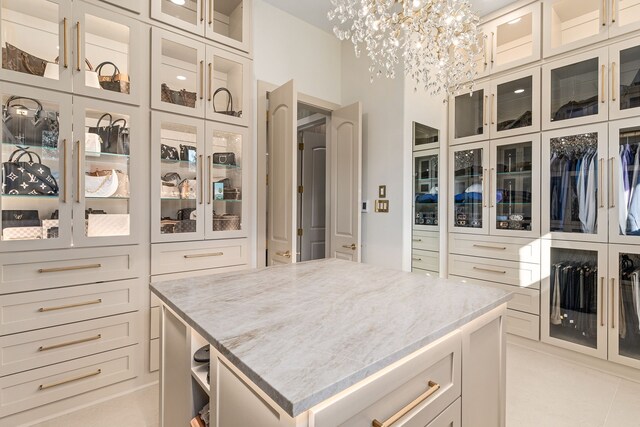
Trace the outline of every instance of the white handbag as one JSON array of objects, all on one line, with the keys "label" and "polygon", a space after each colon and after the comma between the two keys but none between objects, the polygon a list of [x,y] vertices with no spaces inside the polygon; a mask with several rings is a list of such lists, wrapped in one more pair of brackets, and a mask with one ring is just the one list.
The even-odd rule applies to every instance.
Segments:
[{"label": "white handbag", "polygon": [[85,154],[89,156],[95,156],[102,152],[101,151],[102,142],[99,135],[94,133],[85,133]]},{"label": "white handbag", "polygon": [[186,179],[181,182],[179,186],[180,190],[180,198],[183,199],[192,199],[190,200],[196,199],[196,187],[197,183],[195,179]]},{"label": "white handbag", "polygon": [[118,175],[114,169],[111,174],[106,176],[93,176],[85,174],[85,197],[93,197],[104,198],[113,196],[117,192],[119,185]]},{"label": "white handbag", "polygon": [[42,227],[9,227],[2,230],[2,239],[6,241],[9,240],[34,240],[42,238]]},{"label": "white handbag", "polygon": [[89,214],[87,222],[87,237],[125,236],[130,234],[130,214],[96,214],[98,215]]},{"label": "white handbag", "polygon": [[161,182],[161,198],[166,199],[180,199],[181,197],[180,187],[174,185],[170,183]]}]

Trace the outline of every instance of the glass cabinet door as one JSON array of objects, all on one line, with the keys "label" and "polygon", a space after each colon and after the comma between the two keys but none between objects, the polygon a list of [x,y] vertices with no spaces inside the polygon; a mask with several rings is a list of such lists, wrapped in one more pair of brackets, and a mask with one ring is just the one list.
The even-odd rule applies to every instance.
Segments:
[{"label": "glass cabinet door", "polygon": [[205,143],[206,167],[208,176],[206,197],[207,201],[205,220],[206,239],[210,239],[230,237],[246,237],[247,205],[243,200],[249,200],[247,177],[244,163],[248,133],[246,129],[229,125],[207,122]]},{"label": "glass cabinet door", "polygon": [[451,122],[451,128],[452,144],[464,143],[483,140],[489,138],[488,106],[490,88],[488,84],[480,84],[475,86],[475,90],[470,93],[462,93],[454,97],[450,103],[450,115],[453,119]]},{"label": "glass cabinet door", "polygon": [[252,8],[251,2],[246,2],[242,0],[209,0],[207,8],[207,18],[206,37],[232,47],[246,52],[250,52],[250,31]]},{"label": "glass cabinet door", "polygon": [[544,196],[542,209],[543,217],[543,235],[551,233],[550,237],[565,240],[594,241],[607,242],[607,170],[605,166],[605,156],[607,152],[607,123],[548,132],[543,135],[543,162],[542,192]]},{"label": "glass cabinet door", "polygon": [[507,14],[496,21],[491,32],[492,45],[491,58],[491,69],[493,73],[541,59],[541,35],[540,31],[541,17],[541,4],[536,3]]},{"label": "glass cabinet door", "polygon": [[544,29],[544,58],[581,47],[589,45],[607,38],[608,34],[606,2],[599,0],[545,0],[543,9],[544,13],[543,21]]},{"label": "glass cabinet door", "polygon": [[152,180],[153,184],[152,193],[153,242],[197,240],[204,239],[204,186],[202,182],[204,163],[204,121],[200,119],[186,118],[166,113],[152,112]]},{"label": "glass cabinet door", "polygon": [[543,118],[543,129],[557,128],[574,125],[587,124],[607,120],[608,116],[608,109],[606,103],[608,98],[607,49],[603,48],[557,61],[543,66],[543,85],[546,95],[542,106]]},{"label": "glass cabinet door", "polygon": [[154,71],[151,76],[151,99],[153,108],[192,116],[204,118],[205,114],[205,45],[188,38],[156,28],[152,28],[152,67]]},{"label": "glass cabinet door", "polygon": [[414,152],[414,229],[433,231],[439,230],[439,150],[437,149]]},{"label": "glass cabinet door", "polygon": [[3,179],[0,199],[2,214],[0,219],[2,250],[26,250],[69,247],[71,243],[71,193],[70,189],[71,131],[71,96],[43,90],[24,87],[3,82],[1,97],[3,108],[3,125],[0,130]]},{"label": "glass cabinet door", "polygon": [[544,240],[543,245],[543,265],[547,271],[543,271],[541,324],[542,328],[542,341],[600,358],[607,359],[607,289],[605,281],[607,274],[607,246],[603,244],[561,242]]},{"label": "glass cabinet door", "polygon": [[205,6],[206,0],[151,0],[151,18],[158,20],[186,31],[200,35],[204,35],[205,12]]},{"label": "glass cabinet door", "polygon": [[67,91],[72,91],[72,68],[74,64],[72,57],[72,16],[70,0],[0,0],[0,27],[2,54],[2,66],[0,70],[0,78],[14,82]]},{"label": "glass cabinet door", "polygon": [[525,72],[495,80],[492,84],[490,107],[491,138],[496,138],[540,131],[540,70],[536,68],[535,70]]},{"label": "glass cabinet door", "polygon": [[76,45],[81,49],[75,51],[73,60],[74,78],[74,92],[103,99],[138,104],[139,100],[139,90],[145,80],[139,72],[140,68],[140,47],[141,39],[138,21],[116,13],[84,3],[75,3],[74,8],[74,37],[79,38]]},{"label": "glass cabinet door", "polygon": [[207,47],[207,55],[208,59],[207,68],[208,83],[207,106],[207,118],[218,121],[241,125],[248,126],[250,107],[245,101],[250,92],[250,82],[251,70],[250,62],[242,57],[217,48]]},{"label": "glass cabinet door", "polygon": [[540,135],[529,135],[527,136],[509,138],[491,142],[491,184],[492,190],[491,211],[491,234],[515,236],[539,236],[540,224],[539,218],[540,194],[539,172],[540,166]]},{"label": "glass cabinet door", "polygon": [[635,38],[610,46],[609,48],[610,66],[611,70],[610,107],[610,119],[630,117],[640,114],[640,38]]},{"label": "glass cabinet door", "polygon": [[430,149],[435,148],[439,146],[439,132],[438,130],[422,124],[413,121],[413,147],[414,151],[417,150]]},{"label": "glass cabinet door", "polygon": [[137,108],[100,101],[75,97],[74,102],[74,129],[78,129],[74,151],[75,180],[74,199],[74,245],[78,246],[127,244],[135,242],[139,226],[136,222],[142,212],[136,212],[137,199],[144,196],[138,192],[140,181],[139,168],[134,167],[141,145]]},{"label": "glass cabinet door", "polygon": [[488,199],[485,195],[488,188],[487,168],[488,158],[486,152],[488,143],[474,143],[459,147],[451,148],[450,158],[451,190],[450,215],[451,225],[450,229],[454,232],[480,234],[488,234],[488,226],[485,220],[488,216]]}]

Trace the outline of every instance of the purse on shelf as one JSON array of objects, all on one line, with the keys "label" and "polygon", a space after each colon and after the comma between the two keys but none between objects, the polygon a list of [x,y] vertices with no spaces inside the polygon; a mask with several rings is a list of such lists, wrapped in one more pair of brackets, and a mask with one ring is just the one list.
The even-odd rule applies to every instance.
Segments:
[{"label": "purse on shelf", "polygon": [[87,222],[87,229],[86,233],[87,237],[100,237],[119,236],[130,235],[130,214],[92,214],[94,213],[88,215]]},{"label": "purse on shelf", "polygon": [[196,162],[196,160],[197,152],[196,147],[193,146],[180,144],[180,152],[179,156],[181,161],[183,161]]},{"label": "purse on shelf", "polygon": [[[85,70],[85,86],[98,89],[101,89],[97,72],[93,68],[92,64],[85,57],[85,63],[87,67]],[[57,57],[54,62],[49,62],[46,67],[44,75],[45,78],[53,79],[55,80],[59,79],[59,57]]]},{"label": "purse on shelf", "polygon": [[98,156],[101,152],[102,142],[98,134],[90,133],[85,133],[85,155],[90,156]]},{"label": "purse on shelf", "polygon": [[180,199],[196,200],[196,187],[197,183],[195,179],[185,179],[180,182],[179,186],[180,190]]},{"label": "purse on shelf", "polygon": [[213,156],[213,164],[231,166],[235,166],[236,164],[235,153],[231,152],[223,152],[221,153],[214,153]]},{"label": "purse on shelf", "polygon": [[[126,155],[130,154],[129,130],[125,119],[121,119],[113,120],[113,116],[109,113],[104,113],[98,120],[95,127],[90,127],[88,132],[99,135],[102,142],[101,152],[105,153]],[[102,122],[105,118],[109,118],[109,122],[106,126],[101,126]]]},{"label": "purse on shelf", "polygon": [[[54,149],[58,147],[59,129],[59,119],[57,111],[50,111],[45,109],[39,100],[32,98],[16,96],[10,96],[2,108],[3,132],[3,141],[15,145],[38,146],[43,146]],[[36,104],[35,108],[27,107],[24,103],[25,100]]]},{"label": "purse on shelf", "polygon": [[[36,195],[57,196],[59,191],[59,186],[49,167],[43,164],[40,157],[37,153],[30,151],[23,147],[19,147],[10,156],[8,161],[3,163],[2,176],[3,187],[1,193],[11,195]],[[26,156],[29,161],[20,161]]]},{"label": "purse on shelf", "polygon": [[[98,75],[99,84],[103,89],[116,92],[130,94],[130,82],[128,74],[121,73],[118,67],[112,62],[107,61],[99,64],[95,70]],[[114,69],[112,75],[102,75],[102,69],[106,66],[112,66]]]},{"label": "purse on shelf", "polygon": [[187,220],[181,220],[176,223],[174,228],[174,232],[177,233],[195,233],[196,231],[197,221],[195,220],[185,219]]},{"label": "purse on shelf", "polygon": [[224,188],[223,191],[223,199],[226,200],[240,200],[241,192],[240,188]]},{"label": "purse on shelf", "polygon": [[95,175],[96,172],[85,174],[85,197],[96,198],[103,198],[114,197],[119,187],[119,182],[118,175],[115,170],[109,170],[105,171],[98,171],[103,175]]},{"label": "purse on shelf", "polygon": [[130,183],[128,174],[125,173],[119,170],[97,170],[92,172],[87,173],[87,176],[96,177],[110,177],[115,172],[117,178],[118,186],[116,190],[110,197],[117,197],[126,198],[130,197]]},{"label": "purse on shelf", "polygon": [[2,67],[5,69],[29,74],[42,77],[49,62],[26,52],[9,43],[5,43],[6,47],[2,49]]},{"label": "purse on shelf", "polygon": [[171,172],[166,174],[161,177],[161,198],[177,199],[181,199],[181,194],[179,184],[182,181],[179,174],[174,172]]},{"label": "purse on shelf", "polygon": [[2,210],[2,229],[13,227],[39,227],[41,223],[38,210]]},{"label": "purse on shelf", "polygon": [[177,148],[166,144],[161,144],[161,151],[160,156],[162,160],[172,160],[176,161],[180,160],[180,156]]},{"label": "purse on shelf", "polygon": [[106,211],[102,210],[98,210],[90,208],[86,209],[85,210],[85,220],[87,220],[89,219],[89,215],[106,215],[107,213]]},{"label": "purse on shelf", "polygon": [[187,219],[195,220],[196,218],[196,209],[194,208],[184,208],[177,211],[177,219],[180,220],[189,220]]},{"label": "purse on shelf", "polygon": [[190,92],[184,89],[180,90],[173,90],[169,88],[167,84],[163,83],[161,86],[161,101],[178,105],[194,108],[195,106],[197,95],[195,92]]},{"label": "purse on shelf", "polygon": [[[214,112],[235,117],[242,117],[242,111],[233,111],[233,98],[231,92],[227,88],[221,87],[214,92],[213,99]],[[222,93],[227,94],[227,100],[226,109],[219,111],[216,107],[215,101],[217,96]]]},{"label": "purse on shelf", "polygon": [[241,225],[240,216],[231,214],[225,214],[221,215],[213,214],[213,222],[212,231],[235,231],[241,229]]}]

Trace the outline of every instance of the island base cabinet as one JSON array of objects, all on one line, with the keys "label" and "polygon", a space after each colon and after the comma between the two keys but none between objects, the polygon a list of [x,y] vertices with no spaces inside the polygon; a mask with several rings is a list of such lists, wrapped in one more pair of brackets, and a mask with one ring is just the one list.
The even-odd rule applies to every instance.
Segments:
[{"label": "island base cabinet", "polygon": [[429,424],[425,427],[461,427],[461,398],[458,399]]}]

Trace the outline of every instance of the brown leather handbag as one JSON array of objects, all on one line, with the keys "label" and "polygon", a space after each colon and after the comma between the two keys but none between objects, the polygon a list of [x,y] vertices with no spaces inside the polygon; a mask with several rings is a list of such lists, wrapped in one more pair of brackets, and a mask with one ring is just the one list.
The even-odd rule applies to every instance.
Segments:
[{"label": "brown leather handbag", "polygon": [[44,75],[47,64],[49,61],[39,58],[24,51],[9,43],[5,43],[7,47],[2,49],[2,68],[10,70],[25,73],[42,77]]},{"label": "brown leather handbag", "polygon": [[194,108],[195,106],[197,95],[195,92],[189,92],[184,89],[180,90],[173,90],[169,88],[167,84],[163,83],[161,86],[161,101],[178,105]]},{"label": "brown leather handbag", "polygon": [[[114,63],[106,61],[101,63],[97,66],[95,71],[97,72],[100,85],[103,89],[116,92],[130,94],[130,82],[128,74],[121,73],[118,67]],[[102,75],[101,72],[104,66],[112,66],[114,70],[112,75]]]}]

